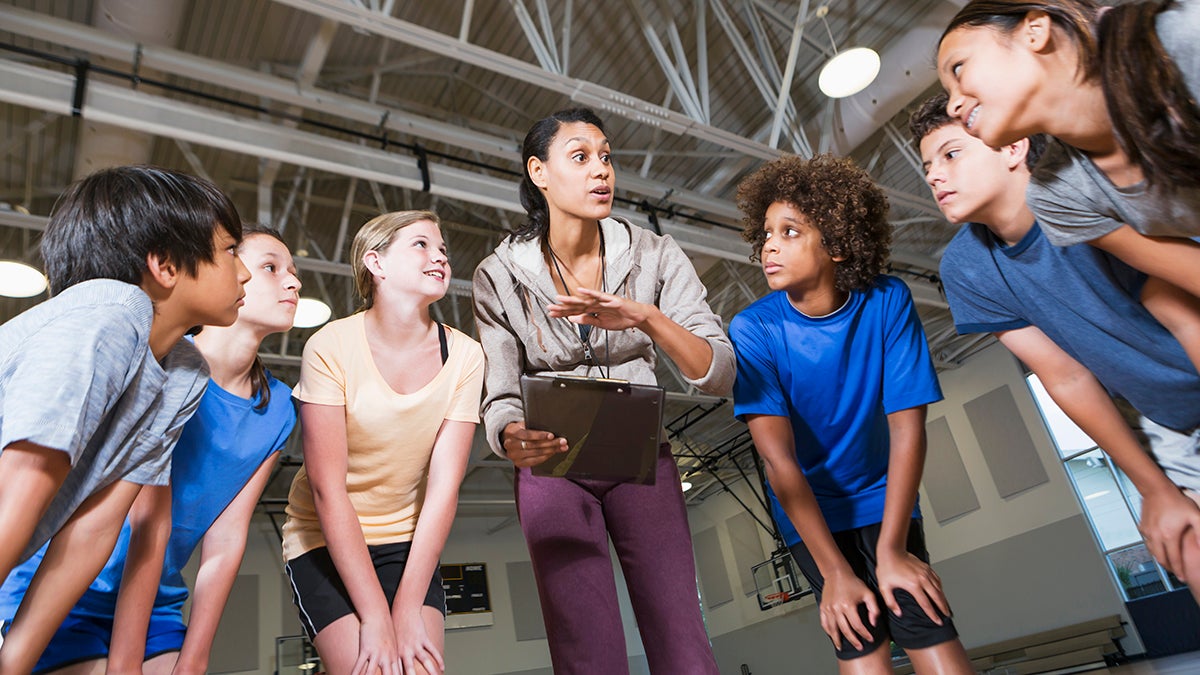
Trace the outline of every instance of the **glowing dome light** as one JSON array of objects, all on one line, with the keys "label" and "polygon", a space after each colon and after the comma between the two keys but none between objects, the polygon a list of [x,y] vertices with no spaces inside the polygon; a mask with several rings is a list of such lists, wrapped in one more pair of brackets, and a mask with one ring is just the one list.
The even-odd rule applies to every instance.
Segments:
[{"label": "glowing dome light", "polygon": [[820,72],[818,82],[820,90],[830,98],[844,98],[860,92],[873,82],[880,70],[880,56],[873,50],[866,47],[859,47],[840,52],[827,62]]},{"label": "glowing dome light", "polygon": [[682,491],[685,492],[689,491],[693,486],[691,482],[686,480],[682,480],[681,485]]},{"label": "glowing dome light", "polygon": [[293,325],[297,328],[308,328],[318,326],[328,321],[332,313],[331,308],[319,299],[301,297],[298,303]]},{"label": "glowing dome light", "polygon": [[0,295],[17,298],[22,298],[36,296],[45,291],[48,285],[46,277],[38,270],[24,263],[12,261],[0,261]]}]

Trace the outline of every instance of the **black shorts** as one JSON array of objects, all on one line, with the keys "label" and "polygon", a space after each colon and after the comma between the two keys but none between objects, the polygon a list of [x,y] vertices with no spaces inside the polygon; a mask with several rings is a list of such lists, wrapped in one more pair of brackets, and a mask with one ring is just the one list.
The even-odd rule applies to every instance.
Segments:
[{"label": "black shorts", "polygon": [[[321,630],[342,617],[355,613],[351,599],[326,547],[319,547],[286,562],[285,567],[292,587],[293,601],[298,610],[301,622],[310,639],[314,639]],[[411,548],[411,542],[367,546],[376,572],[390,608],[394,601]],[[435,568],[423,604],[437,609],[444,615],[446,611],[446,599],[439,568]]]},{"label": "black shorts", "polygon": [[[871,626],[865,606],[860,606],[860,616],[872,635],[872,640],[859,651],[843,638],[841,649],[835,649],[838,660],[849,660],[871,653],[890,639],[903,649],[922,649],[956,639],[958,635],[951,619],[942,615],[943,624],[939,625],[929,618],[911,594],[903,590],[896,590],[894,595],[902,611],[900,616],[892,615],[879,591],[875,574],[876,564],[876,549],[882,525],[878,523],[849,530],[832,533],[836,544],[856,575],[874,591],[881,612],[877,625]],[[801,542],[789,548],[794,559],[811,586],[819,603],[823,586],[823,578],[806,546]],[[913,519],[910,525],[906,545],[907,551],[927,563],[929,559],[925,544],[921,519]]]}]

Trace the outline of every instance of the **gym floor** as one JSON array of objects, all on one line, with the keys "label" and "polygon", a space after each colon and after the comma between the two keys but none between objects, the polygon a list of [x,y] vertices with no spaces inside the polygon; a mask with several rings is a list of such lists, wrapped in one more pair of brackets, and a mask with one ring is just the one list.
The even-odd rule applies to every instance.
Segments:
[{"label": "gym floor", "polygon": [[1103,672],[1115,675],[1189,675],[1200,673],[1200,651],[1196,651],[1153,660],[1137,662],[1096,672]]}]

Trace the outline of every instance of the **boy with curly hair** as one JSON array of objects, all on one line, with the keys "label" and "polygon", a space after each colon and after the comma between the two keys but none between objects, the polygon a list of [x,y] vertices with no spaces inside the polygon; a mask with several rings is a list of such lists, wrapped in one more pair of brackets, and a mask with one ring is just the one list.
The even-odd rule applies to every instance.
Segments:
[{"label": "boy with curly hair", "polygon": [[729,325],[739,367],[734,390],[736,416],[746,422],[765,465],[773,514],[787,544],[818,599],[821,625],[834,644],[840,672],[891,672],[889,638],[905,649],[918,673],[974,673],[951,620],[949,606],[925,549],[917,493],[924,462],[926,406],[942,397],[924,333],[907,287],[898,278],[882,275],[891,237],[886,196],[852,160],[825,155],[809,160],[789,156],[769,163],[741,183],[736,194],[747,238],[773,292],[738,314]]},{"label": "boy with curly hair", "polygon": [[[919,147],[931,191],[948,221],[963,225],[943,254],[940,271],[954,323],[960,333],[993,333],[1003,345],[1035,373],[1059,408],[1111,457],[1143,495],[1139,526],[1151,555],[1187,584],[1200,601],[1200,409],[1200,379],[1195,348],[1189,361],[1188,344],[1195,345],[1200,302],[1192,295],[1132,268],[1104,251],[1085,245],[1056,247],[1044,236],[1026,202],[1026,189],[1045,140],[1037,136],[994,149],[968,133],[960,121],[946,114],[947,94],[940,94],[925,101],[910,117],[910,131]],[[1110,397],[1122,399],[1139,412],[1129,419]],[[1145,452],[1129,422],[1142,434],[1152,454]]]}]

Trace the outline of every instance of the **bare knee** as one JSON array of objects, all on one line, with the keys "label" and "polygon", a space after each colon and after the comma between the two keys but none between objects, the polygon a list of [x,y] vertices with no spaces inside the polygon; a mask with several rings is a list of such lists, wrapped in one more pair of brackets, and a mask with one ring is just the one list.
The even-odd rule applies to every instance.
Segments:
[{"label": "bare knee", "polygon": [[844,660],[838,659],[839,675],[881,675],[893,673],[890,651],[886,647],[886,642],[869,653],[853,659]]},{"label": "bare knee", "polygon": [[976,672],[971,663],[960,640],[954,639],[927,648],[906,650],[915,671],[919,675],[933,674],[944,675],[971,675]]}]

